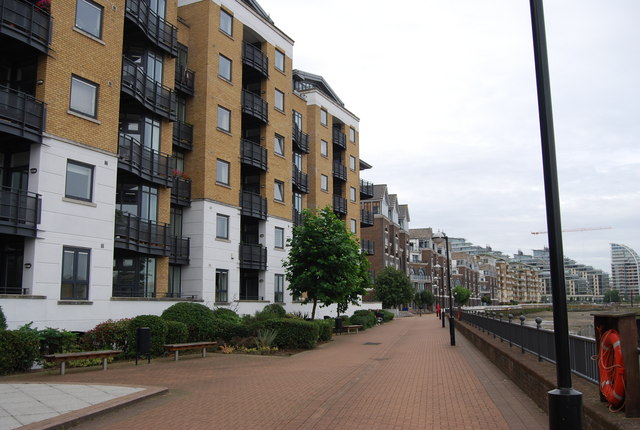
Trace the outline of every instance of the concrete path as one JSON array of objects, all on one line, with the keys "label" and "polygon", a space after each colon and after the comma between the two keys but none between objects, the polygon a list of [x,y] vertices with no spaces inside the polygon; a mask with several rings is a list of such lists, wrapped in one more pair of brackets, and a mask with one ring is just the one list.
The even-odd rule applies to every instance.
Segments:
[{"label": "concrete path", "polygon": [[[488,428],[492,430],[507,429],[547,429],[547,417],[536,405],[458,333],[456,347],[449,346],[449,333],[432,314],[419,317],[403,318],[357,334],[335,336],[334,340],[314,350],[287,357],[211,354],[204,358],[197,354],[184,356],[178,363],[167,359],[154,359],[151,364],[115,363],[107,371],[70,369],[65,376],[39,374],[10,378],[50,384],[66,383],[99,385],[162,386],[170,388],[167,393],[105,414],[79,425],[80,429],[287,429],[446,429]],[[8,378],[0,378],[0,383],[6,383]]]}]

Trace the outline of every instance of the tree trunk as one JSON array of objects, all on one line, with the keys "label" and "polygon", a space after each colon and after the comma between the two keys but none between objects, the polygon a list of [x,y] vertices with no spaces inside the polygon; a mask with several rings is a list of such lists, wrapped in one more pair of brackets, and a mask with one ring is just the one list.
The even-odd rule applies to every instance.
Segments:
[{"label": "tree trunk", "polygon": [[311,319],[314,320],[315,320],[315,315],[317,303],[317,298],[314,298],[313,303],[312,314]]}]

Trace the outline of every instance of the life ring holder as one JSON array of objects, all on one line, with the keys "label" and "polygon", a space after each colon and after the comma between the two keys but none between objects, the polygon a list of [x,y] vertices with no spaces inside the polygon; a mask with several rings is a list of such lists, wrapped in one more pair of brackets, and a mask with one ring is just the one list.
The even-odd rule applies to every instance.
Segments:
[{"label": "life ring holder", "polygon": [[612,329],[605,332],[600,338],[600,352],[597,358],[600,376],[600,391],[609,404],[609,409],[613,412],[619,411],[624,407],[625,393],[625,372],[619,333]]}]

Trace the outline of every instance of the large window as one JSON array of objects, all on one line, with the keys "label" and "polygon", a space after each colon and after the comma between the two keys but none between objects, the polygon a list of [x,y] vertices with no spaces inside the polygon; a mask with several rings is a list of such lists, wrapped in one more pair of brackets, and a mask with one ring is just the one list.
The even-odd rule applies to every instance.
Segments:
[{"label": "large window", "polygon": [[279,202],[284,202],[284,183],[280,181],[276,180],[275,182],[274,180],[274,199]]},{"label": "large window", "polygon": [[76,76],[72,76],[71,83],[71,92],[69,110],[91,117],[96,118],[97,114],[97,104],[98,84],[85,80]]},{"label": "large window", "polygon": [[66,197],[87,201],[92,201],[93,179],[94,166],[70,160],[68,160],[67,163],[66,175],[65,194]]},{"label": "large window", "polygon": [[169,267],[168,293],[169,297],[177,298],[181,297],[181,272],[182,266],[178,265],[170,264]]},{"label": "large window", "polygon": [[101,38],[102,34],[102,23],[103,7],[89,0],[77,0],[76,9],[75,27],[97,38]]},{"label": "large window", "polygon": [[219,60],[218,75],[226,80],[231,81],[232,79],[232,60],[220,54],[219,56]]},{"label": "large window", "polygon": [[280,111],[284,111],[284,94],[281,90],[275,89],[274,102],[274,108]]},{"label": "large window", "polygon": [[229,163],[226,161],[218,159],[216,163],[216,182],[225,185],[229,185]]},{"label": "large window", "polygon": [[218,106],[218,110],[217,127],[218,128],[226,132],[230,132],[230,111],[224,107]]},{"label": "large window", "polygon": [[282,274],[275,274],[274,283],[274,302],[279,303],[283,303],[284,301],[284,284],[285,276]]},{"label": "large window", "polygon": [[215,288],[215,302],[222,303],[228,303],[228,270],[216,269]]},{"label": "large window", "polygon": [[350,128],[349,130],[349,134],[350,142],[355,143],[356,137],[355,129],[354,128]]},{"label": "large window", "polygon": [[321,173],[321,181],[320,186],[322,191],[328,191],[328,178],[326,175],[322,175]]},{"label": "large window", "polygon": [[90,249],[65,247],[63,249],[61,291],[60,298],[63,300],[88,300],[90,261]]},{"label": "large window", "polygon": [[285,57],[284,53],[276,49],[275,52],[275,65],[276,69],[277,69],[284,72],[285,68]]},{"label": "large window", "polygon": [[284,228],[279,227],[275,227],[275,248],[283,249],[285,244],[284,233]]},{"label": "large window", "polygon": [[233,16],[227,12],[221,9],[220,12],[220,30],[224,32],[226,34],[230,36],[232,36],[233,32]]},{"label": "large window", "polygon": [[147,185],[129,184],[119,184],[116,195],[116,209],[129,214],[148,220],[157,221],[158,201],[158,189]]},{"label": "large window", "polygon": [[274,152],[275,154],[284,156],[285,148],[284,149],[285,144],[285,140],[283,136],[276,134],[275,133],[274,142]]},{"label": "large window", "polygon": [[229,216],[224,215],[220,214],[216,214],[216,238],[221,239],[229,239]]},{"label": "large window", "polygon": [[327,112],[325,109],[321,109],[320,112],[320,122],[321,124],[326,126],[328,123]]},{"label": "large window", "polygon": [[328,155],[328,142],[324,140],[321,140],[321,147],[320,149],[321,155],[327,157]]},{"label": "large window", "polygon": [[349,156],[349,166],[352,171],[355,171],[356,169],[356,158],[353,156]]},{"label": "large window", "polygon": [[155,297],[156,263],[156,258],[135,254],[130,254],[117,255],[114,257],[113,280],[113,297]]}]

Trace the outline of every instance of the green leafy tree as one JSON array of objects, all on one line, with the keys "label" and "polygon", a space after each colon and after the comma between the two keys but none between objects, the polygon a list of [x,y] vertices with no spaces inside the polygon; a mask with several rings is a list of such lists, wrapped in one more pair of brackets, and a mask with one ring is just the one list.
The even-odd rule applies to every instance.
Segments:
[{"label": "green leafy tree", "polygon": [[620,295],[618,290],[614,289],[611,289],[604,293],[603,301],[606,303],[619,302],[620,302]]},{"label": "green leafy tree", "polygon": [[383,304],[384,309],[394,307],[411,302],[414,297],[414,290],[408,276],[403,272],[392,267],[387,267],[378,273],[375,282],[375,288],[376,296]]},{"label": "green leafy tree", "polygon": [[455,302],[461,305],[464,305],[469,299],[471,294],[470,290],[466,288],[461,286],[458,286],[453,289],[453,297]]},{"label": "green leafy tree", "polygon": [[294,228],[292,238],[287,241],[290,249],[287,259],[283,262],[289,284],[288,288],[295,300],[301,298],[303,303],[313,303],[311,319],[314,319],[318,302],[322,307],[338,303],[338,310],[344,312],[349,304],[357,304],[369,285],[368,270],[368,263],[361,253],[359,243],[354,235],[347,231],[345,225],[333,212],[332,208],[328,207],[318,211],[303,210],[303,222]]},{"label": "green leafy tree", "polygon": [[484,304],[491,304],[491,300],[490,296],[486,295],[483,295],[481,298],[481,302]]},{"label": "green leafy tree", "polygon": [[[422,310],[425,306],[427,307],[433,305],[435,300],[434,296],[432,292],[428,290],[422,290],[415,293],[413,300],[415,304],[418,308]],[[421,311],[420,314],[421,317]]]}]

